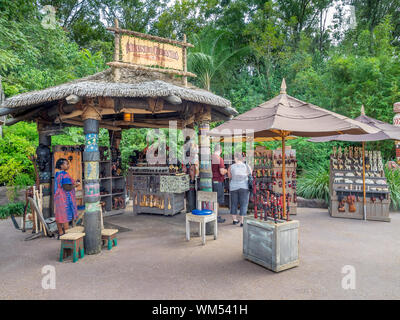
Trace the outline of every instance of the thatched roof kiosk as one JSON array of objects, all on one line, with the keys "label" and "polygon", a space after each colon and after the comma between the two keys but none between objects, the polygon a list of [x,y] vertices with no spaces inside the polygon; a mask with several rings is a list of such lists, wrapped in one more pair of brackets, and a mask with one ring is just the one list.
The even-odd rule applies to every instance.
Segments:
[{"label": "thatched roof kiosk", "polygon": [[[45,89],[21,94],[5,99],[0,107],[0,115],[9,115],[13,117],[6,121],[5,125],[11,125],[20,121],[36,121],[46,124],[54,124],[84,126],[81,117],[86,105],[91,104],[95,106],[102,115],[100,127],[112,129],[141,128],[146,127],[153,128],[168,127],[168,120],[178,120],[178,128],[191,127],[196,120],[196,115],[204,114],[208,109],[211,113],[211,121],[228,120],[237,113],[229,101],[208,91],[195,87],[189,83],[187,87],[183,86],[180,78],[154,71],[146,71],[121,68],[119,82],[114,82],[111,68],[90,76]],[[123,113],[133,114],[133,121],[124,121]]]},{"label": "thatched roof kiosk", "polygon": [[[181,129],[198,124],[201,136],[200,143],[200,190],[211,191],[211,164],[209,158],[209,138],[207,134],[210,121],[227,120],[238,114],[229,101],[210,92],[196,87],[187,82],[187,77],[197,76],[187,71],[186,48],[193,45],[186,42],[186,36],[183,42],[152,36],[118,28],[118,20],[113,28],[109,28],[115,35],[115,44],[114,61],[108,63],[111,68],[87,77],[42,90],[25,93],[0,101],[0,116],[11,115],[4,125],[11,125],[21,121],[37,121],[39,136],[38,158],[41,157],[40,182],[47,191],[46,198],[51,196],[51,161],[50,157],[51,135],[57,134],[66,126],[84,126],[85,148],[83,152],[84,172],[85,232],[84,244],[86,253],[95,254],[101,252],[101,233],[100,222],[101,218],[99,167],[100,155],[98,147],[99,127],[111,130],[110,140],[111,146],[118,146],[121,135],[118,131],[131,128],[168,128],[171,121],[176,121],[176,128]],[[47,202],[46,210],[50,212],[49,199]],[[153,68],[154,63],[161,68]]]}]

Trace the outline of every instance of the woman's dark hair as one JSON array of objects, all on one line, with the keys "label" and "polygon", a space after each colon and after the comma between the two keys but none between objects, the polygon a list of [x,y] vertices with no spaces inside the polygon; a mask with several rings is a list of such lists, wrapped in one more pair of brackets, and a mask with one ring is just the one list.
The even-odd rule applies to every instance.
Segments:
[{"label": "woman's dark hair", "polygon": [[56,166],[56,169],[61,169],[61,165],[62,166],[64,162],[68,161],[68,160],[64,158],[61,158],[57,160],[56,164],[55,168]]}]

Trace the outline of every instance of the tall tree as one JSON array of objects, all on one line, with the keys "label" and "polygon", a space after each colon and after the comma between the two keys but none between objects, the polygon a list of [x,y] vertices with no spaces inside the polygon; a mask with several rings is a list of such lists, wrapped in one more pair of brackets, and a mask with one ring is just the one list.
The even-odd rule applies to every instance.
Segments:
[{"label": "tall tree", "polygon": [[199,35],[193,35],[193,41],[195,48],[190,49],[188,56],[188,66],[189,70],[197,74],[199,84],[203,89],[211,90],[213,85],[217,85],[226,84],[228,81],[228,75],[233,69],[232,60],[239,55],[244,53],[247,49],[246,47],[236,50],[232,50],[227,42],[223,38],[225,34],[224,32],[210,33],[212,32],[204,32]]}]

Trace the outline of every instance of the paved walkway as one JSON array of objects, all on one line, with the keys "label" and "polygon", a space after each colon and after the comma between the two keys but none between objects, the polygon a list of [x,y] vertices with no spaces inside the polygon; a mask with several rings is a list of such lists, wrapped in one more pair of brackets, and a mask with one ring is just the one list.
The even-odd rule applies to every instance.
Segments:
[{"label": "paved walkway", "polygon": [[[299,208],[297,218],[300,222],[300,266],[277,274],[263,268],[242,258],[242,228],[232,225],[227,214],[227,222],[220,226],[219,240],[215,241],[208,237],[206,246],[201,246],[200,238],[194,238],[189,242],[185,241],[184,215],[169,217],[144,215],[134,216],[127,214],[105,218],[105,222],[131,229],[119,234],[118,246],[110,251],[104,250],[98,255],[87,256],[75,264],[70,262],[58,263],[59,241],[45,238],[28,241],[23,240],[28,235],[14,229],[10,220],[0,221],[0,299],[7,299],[355,299],[400,299],[400,213],[391,213],[392,223],[331,218],[324,209]],[[41,288],[42,277],[41,270],[44,265],[53,265],[56,269],[56,290],[45,290]],[[342,290],[342,268],[346,265],[353,265],[356,271],[356,290]]]}]

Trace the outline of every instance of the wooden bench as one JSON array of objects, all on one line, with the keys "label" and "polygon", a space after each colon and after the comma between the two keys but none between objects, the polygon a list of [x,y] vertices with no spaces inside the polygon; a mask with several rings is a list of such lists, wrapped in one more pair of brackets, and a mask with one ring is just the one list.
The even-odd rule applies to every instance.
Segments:
[{"label": "wooden bench", "polygon": [[102,229],[101,232],[101,236],[103,244],[104,246],[105,242],[107,242],[108,248],[108,250],[111,250],[113,245],[116,246],[117,246],[117,241],[116,234],[118,233],[118,229]]},{"label": "wooden bench", "polygon": [[82,226],[77,226],[66,230],[65,232],[66,234],[71,233],[83,233],[84,231],[84,227]]},{"label": "wooden bench", "polygon": [[77,262],[79,258],[83,258],[84,256],[84,244],[83,240],[85,235],[85,233],[66,233],[60,237],[61,243],[60,256],[59,261],[63,263],[63,259],[71,255],[67,253],[72,250],[73,262]]}]

